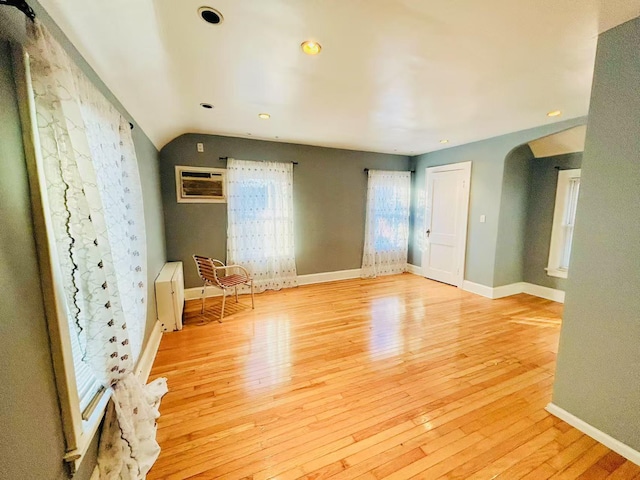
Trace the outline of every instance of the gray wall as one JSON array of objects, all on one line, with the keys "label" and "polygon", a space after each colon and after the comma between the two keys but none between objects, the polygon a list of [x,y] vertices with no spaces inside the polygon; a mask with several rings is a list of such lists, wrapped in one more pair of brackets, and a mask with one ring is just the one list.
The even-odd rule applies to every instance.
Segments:
[{"label": "gray wall", "polygon": [[565,291],[566,279],[548,276],[545,270],[548,264],[549,251],[554,212],[558,173],[557,167],[564,169],[570,169],[581,168],[583,154],[581,152],[551,157],[533,159],[530,168],[529,187],[524,256],[524,273],[523,278],[525,282]]},{"label": "gray wall", "polygon": [[[576,118],[460,146],[412,157],[411,164],[415,169],[412,208],[411,231],[409,250],[409,263],[420,266],[422,254],[422,235],[424,219],[424,204],[426,175],[424,170],[428,167],[437,166],[468,161],[472,161],[470,201],[466,258],[465,279],[482,285],[494,287],[494,277],[502,277],[501,267],[496,273],[496,254],[498,243],[498,236],[505,158],[515,148],[537,138],[585,123],[586,118]],[[486,215],[486,223],[480,223],[479,219],[482,214]]]},{"label": "gray wall", "polygon": [[[29,479],[63,479],[68,477],[62,457],[65,447],[44,311],[34,239],[27,177],[13,75],[7,42],[0,39],[0,162],[3,174],[0,178],[0,265],[0,330],[4,347],[0,353],[3,367],[0,400],[1,429],[0,444],[0,477],[14,480]],[[147,326],[156,321],[153,281],[165,261],[164,234],[159,181],[158,152],[137,125],[133,133],[142,181],[148,249],[148,281],[149,293]],[[52,32],[98,87],[122,112],[126,112],[38,4],[30,1],[39,18]],[[24,41],[24,16],[11,7],[0,6],[0,38],[18,43]],[[79,471],[73,479],[88,479],[95,465],[96,440],[93,444]],[[145,344],[150,332],[146,329]]]},{"label": "gray wall", "polygon": [[527,211],[531,170],[533,155],[529,146],[525,144],[517,147],[508,154],[505,160],[502,188],[502,199],[500,205],[494,277],[494,286],[508,285],[522,281],[524,276],[524,258],[526,231],[526,227],[528,220]]},{"label": "gray wall", "polygon": [[[288,162],[299,162],[294,168],[295,243],[297,271],[299,275],[360,268],[363,250],[367,176],[362,169],[408,170],[410,158],[402,156],[355,151],[200,134],[186,134],[175,139],[161,149],[161,179],[166,231],[167,256],[171,260],[182,260],[185,266],[185,283],[188,288],[201,285],[191,255],[196,253],[224,260],[226,256],[226,204],[178,204],[176,200],[174,165],[225,167],[226,163],[218,157],[232,157],[237,159]],[[198,153],[195,146],[199,142],[204,143],[204,153]]]},{"label": "gray wall", "polygon": [[636,450],[640,449],[640,167],[640,17],[603,34],[599,37],[586,142],[582,166],[581,188],[578,205],[571,264],[571,272],[567,285],[564,318],[561,333],[553,401],[558,406]]},{"label": "gray wall", "polygon": [[146,345],[153,327],[157,320],[154,281],[166,261],[165,235],[160,184],[159,161],[159,152],[140,128],[136,127],[133,131],[133,137],[141,180],[144,209],[147,246],[147,267],[148,271],[147,280],[147,318],[143,349]]}]

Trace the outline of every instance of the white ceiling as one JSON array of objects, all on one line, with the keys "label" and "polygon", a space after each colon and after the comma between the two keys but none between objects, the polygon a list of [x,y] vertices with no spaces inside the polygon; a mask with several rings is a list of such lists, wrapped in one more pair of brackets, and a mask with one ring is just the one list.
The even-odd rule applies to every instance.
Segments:
[{"label": "white ceiling", "polygon": [[529,142],[529,145],[535,158],[543,158],[570,153],[583,152],[586,138],[587,125],[581,125],[550,135]]},{"label": "white ceiling", "polygon": [[[186,132],[210,133],[372,151],[405,154],[423,153],[587,114],[597,34],[640,15],[640,0],[153,0],[39,0],[44,7],[158,147]],[[223,13],[225,21],[217,27],[206,23],[196,14],[201,5],[212,6]],[[322,43],[322,54],[312,58],[301,53],[300,44],[306,38]],[[564,115],[549,119],[546,113],[559,108]],[[216,105],[212,111],[199,107],[201,101]],[[271,113],[270,121],[257,118],[260,112]],[[450,139],[447,145],[439,144],[440,139]]]}]

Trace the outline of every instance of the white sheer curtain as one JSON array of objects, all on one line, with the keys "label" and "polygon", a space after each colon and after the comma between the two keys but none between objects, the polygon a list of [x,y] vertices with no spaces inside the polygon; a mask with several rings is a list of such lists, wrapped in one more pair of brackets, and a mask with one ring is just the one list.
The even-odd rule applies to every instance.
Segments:
[{"label": "white sheer curtain", "polygon": [[144,476],[157,457],[160,449],[155,440],[155,422],[159,398],[167,390],[163,379],[147,389],[132,373],[140,352],[146,319],[146,243],[141,189],[136,157],[128,123],[83,74],[44,26],[37,22],[30,26],[28,52],[39,144],[39,156],[44,172],[49,210],[55,242],[65,297],[72,343],[80,349],[83,362],[103,385],[113,389],[113,397],[102,434],[99,461],[101,479],[136,479]]},{"label": "white sheer curtain", "polygon": [[241,264],[249,270],[253,277],[256,291],[273,290],[297,286],[297,277],[295,261],[293,205],[293,163],[261,162],[227,159],[227,200],[228,216],[227,239],[227,260],[229,264]]},{"label": "white sheer curtain", "polygon": [[366,278],[381,275],[397,274],[406,271],[408,247],[411,180],[409,172],[381,171],[369,170],[368,175],[367,202],[364,249],[361,275]]}]

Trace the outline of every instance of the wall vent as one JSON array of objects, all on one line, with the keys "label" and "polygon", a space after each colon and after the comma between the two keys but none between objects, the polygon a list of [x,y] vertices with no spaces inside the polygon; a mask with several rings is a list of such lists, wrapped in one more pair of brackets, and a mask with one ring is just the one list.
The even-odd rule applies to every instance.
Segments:
[{"label": "wall vent", "polygon": [[175,166],[176,184],[177,203],[226,203],[226,170],[218,168]]}]

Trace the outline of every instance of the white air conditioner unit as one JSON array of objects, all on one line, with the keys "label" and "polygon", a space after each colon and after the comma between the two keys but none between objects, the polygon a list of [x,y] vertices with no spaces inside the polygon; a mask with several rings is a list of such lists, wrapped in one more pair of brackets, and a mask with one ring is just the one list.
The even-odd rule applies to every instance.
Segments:
[{"label": "white air conditioner unit", "polygon": [[226,202],[226,170],[218,168],[175,166],[177,203],[222,203]]},{"label": "white air conditioner unit", "polygon": [[182,329],[182,318],[184,307],[184,290],[183,267],[182,262],[169,262],[164,265],[155,282],[155,287],[157,315],[163,331],[174,331]]}]

